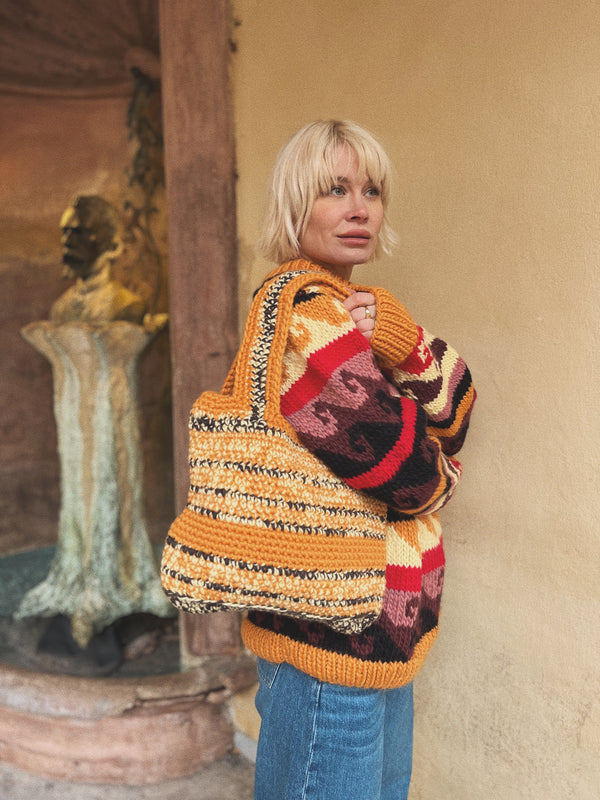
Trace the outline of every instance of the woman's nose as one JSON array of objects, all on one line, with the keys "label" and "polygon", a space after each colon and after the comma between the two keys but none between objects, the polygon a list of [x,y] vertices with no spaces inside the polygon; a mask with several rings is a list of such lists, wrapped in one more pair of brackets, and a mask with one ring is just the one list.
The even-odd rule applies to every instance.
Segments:
[{"label": "woman's nose", "polygon": [[368,217],[368,210],[362,193],[358,196],[352,198],[349,210],[349,217],[352,219],[359,219],[366,220]]}]

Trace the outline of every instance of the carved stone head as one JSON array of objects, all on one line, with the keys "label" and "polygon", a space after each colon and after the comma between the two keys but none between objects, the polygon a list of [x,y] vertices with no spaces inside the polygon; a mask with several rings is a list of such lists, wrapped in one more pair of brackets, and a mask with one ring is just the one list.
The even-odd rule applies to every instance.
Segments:
[{"label": "carved stone head", "polygon": [[60,223],[62,234],[61,240],[63,248],[62,261],[66,268],[67,277],[85,279],[94,273],[94,266],[99,258],[104,252],[118,249],[118,219],[115,211],[109,203],[99,196],[80,196],[65,210]]}]

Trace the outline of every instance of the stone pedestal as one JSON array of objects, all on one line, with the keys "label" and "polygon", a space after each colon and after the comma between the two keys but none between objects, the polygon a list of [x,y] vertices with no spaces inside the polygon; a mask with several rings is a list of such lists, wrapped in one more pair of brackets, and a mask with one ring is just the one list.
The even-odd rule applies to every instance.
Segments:
[{"label": "stone pedestal", "polygon": [[51,617],[62,614],[70,618],[75,639],[84,648],[92,636],[117,619],[135,612],[146,612],[161,616],[171,615],[173,611],[162,590],[143,514],[143,476],[137,402],[136,369],[138,357],[167,319],[149,319],[145,326],[122,321],[111,322],[99,328],[75,321],[58,326],[46,321],[30,323],[22,332],[25,339],[51,362],[54,381],[54,403],[61,468],[61,502],[57,551],[46,579],[28,592],[16,614],[17,619],[35,616]]}]

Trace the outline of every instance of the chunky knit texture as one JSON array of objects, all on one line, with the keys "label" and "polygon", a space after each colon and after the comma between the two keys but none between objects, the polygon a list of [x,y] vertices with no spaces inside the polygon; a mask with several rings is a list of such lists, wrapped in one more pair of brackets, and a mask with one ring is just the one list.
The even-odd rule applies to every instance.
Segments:
[{"label": "chunky knit texture", "polygon": [[[353,488],[388,505],[386,588],[380,618],[361,633],[347,635],[323,625],[259,611],[250,612],[241,629],[247,647],[270,662],[286,661],[317,678],[344,685],[388,689],[405,684],[415,677],[437,634],[445,561],[437,511],[450,499],[460,476],[461,466],[453,457],[464,441],[475,394],[466,364],[451,347],[416,325],[404,307],[384,289],[354,286],[348,288],[373,292],[377,302],[376,327],[370,342],[358,331],[338,296],[319,285],[305,287],[296,297],[284,358],[280,391],[282,412],[304,446]],[[320,268],[297,260],[276,271]]]},{"label": "chunky knit texture", "polygon": [[[355,491],[302,444],[292,426],[282,417],[280,391],[283,360],[296,297],[309,280],[315,282],[314,273],[288,271],[267,282],[254,300],[237,360],[220,393],[205,392],[196,400],[190,418],[190,487],[187,506],[171,526],[163,552],[161,571],[163,586],[175,606],[196,613],[252,606],[306,620],[323,622],[345,633],[359,632],[380,617],[385,589],[386,543],[389,526],[387,505],[379,499]],[[348,287],[324,272],[318,279],[339,302],[349,294]]]}]

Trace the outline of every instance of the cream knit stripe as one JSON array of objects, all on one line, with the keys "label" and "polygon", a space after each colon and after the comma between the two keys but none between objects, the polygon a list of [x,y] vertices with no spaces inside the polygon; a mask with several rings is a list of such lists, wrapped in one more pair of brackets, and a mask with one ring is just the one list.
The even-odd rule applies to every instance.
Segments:
[{"label": "cream knit stripe", "polygon": [[[437,339],[423,329],[423,339],[420,348],[423,352],[420,359],[424,369],[418,374],[395,367],[392,372],[393,382],[406,394],[413,397],[421,404],[432,420],[441,424],[452,416],[456,400],[455,393],[466,372],[466,366],[463,360],[453,348],[446,344],[443,354],[438,360],[434,357],[431,346]],[[423,397],[427,392],[426,385],[432,387],[441,377],[441,382],[436,397],[425,401]]]},{"label": "cream knit stripe", "polygon": [[355,326],[339,299],[332,297],[322,298],[317,296],[310,303],[310,320],[305,317],[308,312],[303,305],[299,306],[293,316],[284,359],[284,371],[285,379],[282,385],[282,396],[303,374],[308,360],[325,346],[355,330]]}]

